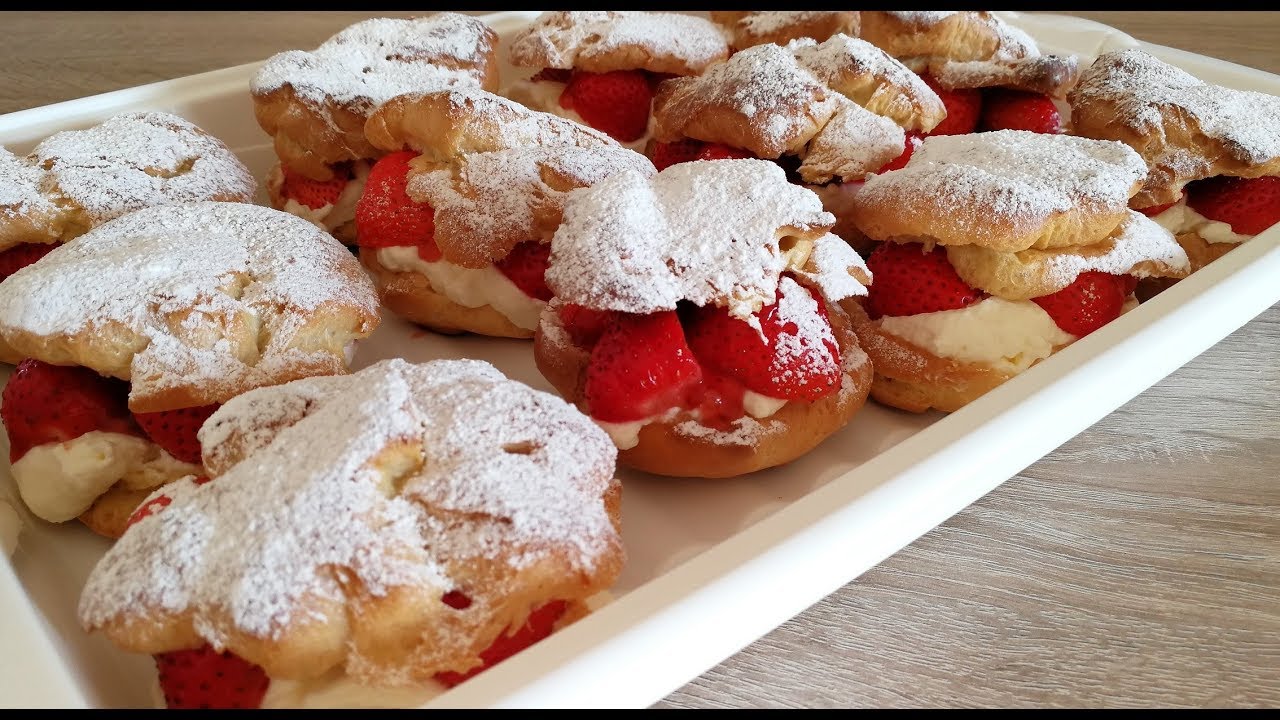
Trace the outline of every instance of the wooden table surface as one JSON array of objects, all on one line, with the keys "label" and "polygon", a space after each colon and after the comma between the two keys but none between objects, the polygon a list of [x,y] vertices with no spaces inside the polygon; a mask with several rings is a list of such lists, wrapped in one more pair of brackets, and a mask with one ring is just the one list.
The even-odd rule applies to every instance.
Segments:
[{"label": "wooden table surface", "polygon": [[[1120,707],[1272,707],[1280,705],[1280,406],[1280,310],[1274,306],[1214,347],[900,552],[663,700],[656,707],[915,707],[919,706]],[[3,12],[4,43],[0,45],[0,114],[257,60],[286,49],[309,48],[366,14],[350,12],[261,13]],[[1280,12],[1078,12],[1145,40],[1280,73]]]}]

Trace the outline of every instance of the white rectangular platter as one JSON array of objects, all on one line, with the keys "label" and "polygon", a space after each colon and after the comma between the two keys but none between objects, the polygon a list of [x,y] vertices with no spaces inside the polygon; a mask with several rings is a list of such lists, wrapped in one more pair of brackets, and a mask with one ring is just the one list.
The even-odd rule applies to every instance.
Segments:
[{"label": "white rectangular platter", "polygon": [[[1177,368],[1280,299],[1280,227],[1273,227],[1224,258],[954,414],[909,415],[869,404],[853,421],[807,456],[785,467],[730,480],[675,480],[624,471],[623,522],[629,562],[608,606],[432,701],[427,707],[644,707],[663,697],[894,553]],[[0,563],[0,706],[149,707],[153,661],[121,652],[100,637],[84,635],[75,619],[81,583],[108,543],[74,522],[56,526],[41,522],[20,509],[26,526],[13,561]],[[21,153],[52,132],[88,126],[124,110],[160,109],[178,113],[227,142],[261,179],[274,160],[268,140],[255,123],[247,86],[259,64],[251,64],[0,116],[0,144]],[[1280,77],[1177,50],[1141,43],[1106,26],[1065,16],[1003,14],[1033,35],[1046,52],[1078,53],[1084,62],[1107,50],[1136,45],[1210,82],[1280,95]],[[474,337],[453,338],[431,334],[388,315],[357,356],[357,367],[394,355],[418,362],[448,356],[486,359],[513,378],[550,391],[534,366],[529,342]],[[517,11],[484,17],[504,37],[538,13]],[[0,492],[16,498],[11,476],[0,470]]]}]

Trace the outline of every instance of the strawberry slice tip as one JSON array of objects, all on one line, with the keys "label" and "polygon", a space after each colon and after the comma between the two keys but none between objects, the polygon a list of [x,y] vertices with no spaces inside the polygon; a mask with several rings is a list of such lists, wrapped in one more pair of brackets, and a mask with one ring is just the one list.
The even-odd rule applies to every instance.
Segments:
[{"label": "strawberry slice tip", "polygon": [[197,433],[202,425],[220,406],[218,403],[209,405],[148,413],[134,413],[135,419],[149,438],[175,458],[186,463],[197,464],[201,462],[201,448]]},{"label": "strawberry slice tip", "polygon": [[227,651],[218,652],[207,644],[198,648],[161,653],[154,656],[160,685],[168,709],[246,709],[259,708],[271,681],[263,669]]},{"label": "strawberry slice tip", "polygon": [[964,308],[984,298],[984,293],[967,285],[958,275],[948,259],[944,248],[938,246],[926,253],[922,244],[885,242],[877,246],[866,260],[873,277],[867,300],[867,308],[872,319],[884,316],[902,316]]}]

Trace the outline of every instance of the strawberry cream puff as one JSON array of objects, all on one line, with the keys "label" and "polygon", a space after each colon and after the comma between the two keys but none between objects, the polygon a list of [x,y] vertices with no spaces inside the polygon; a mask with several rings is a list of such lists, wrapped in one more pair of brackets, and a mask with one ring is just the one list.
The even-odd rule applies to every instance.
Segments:
[{"label": "strawberry cream puff", "polygon": [[855,11],[710,11],[710,19],[725,28],[732,36],[732,46],[735,51],[766,43],[785,45],[792,40],[807,38],[822,42],[837,34],[842,34],[857,37],[859,33],[859,13]]},{"label": "strawberry cream puff", "polygon": [[240,395],[211,416],[200,432],[206,476],[179,480],[153,493],[89,576],[80,599],[79,622],[129,652],[154,654],[165,704],[169,707],[415,707],[581,617],[615,581],[626,559],[619,531],[620,483],[614,478],[616,451],[606,434],[565,401],[508,379],[486,362],[444,359],[415,366],[395,358],[346,376],[308,378]]},{"label": "strawberry cream puff", "polygon": [[252,79],[251,89],[256,118],[262,129],[272,136],[279,161],[265,181],[272,206],[306,218],[350,245],[354,240],[354,213],[372,162],[386,153],[367,141],[363,127],[370,114],[384,102],[400,94],[463,85],[497,89],[497,34],[479,19],[450,11],[422,18],[404,19],[376,18],[356,23],[328,39],[313,51],[291,50],[271,57]]},{"label": "strawberry cream puff", "polygon": [[1138,152],[1149,167],[1140,190],[1129,204],[1173,232],[1190,257],[1194,271],[1280,221],[1280,97],[1207,83],[1138,49],[1104,53],[1087,69],[1069,97],[1077,135],[1123,142]]},{"label": "strawberry cream puff", "polygon": [[655,87],[664,78],[695,75],[729,56],[730,50],[724,33],[716,24],[702,17],[671,13],[596,11],[559,11],[544,13],[514,37],[508,47],[508,58],[515,67],[537,70],[530,78],[517,80],[501,93],[535,110],[557,114],[601,131],[633,149],[642,151],[652,131],[650,107]]},{"label": "strawberry cream puff", "polygon": [[774,160],[792,172],[791,177],[817,192],[838,221],[833,231],[860,250],[869,245],[848,218],[848,202],[868,175],[902,166],[921,137],[943,120],[946,111],[940,99],[918,76],[883,51],[864,41],[840,33],[822,43],[803,38],[782,46],[767,43],[743,50],[699,76],[663,81],[654,102],[655,139],[648,151],[658,169],[686,160],[753,157]]},{"label": "strawberry cream puff", "polygon": [[1136,306],[1132,293],[1139,277],[1181,277],[1189,271],[1188,257],[1168,231],[1126,206],[1147,170],[1139,155],[1120,142],[1007,130],[965,135],[927,137],[904,168],[870,178],[853,200],[854,221],[867,236],[881,242],[866,261],[875,278],[866,301],[845,301],[854,329],[876,368],[872,396],[888,405],[920,413],[930,408],[953,411]]},{"label": "strawberry cream puff", "polygon": [[0,283],[0,337],[25,358],[5,384],[0,412],[8,438],[11,469],[22,499],[35,515],[52,523],[78,518],[97,533],[118,538],[130,513],[154,487],[199,470],[200,451],[195,432],[218,405],[249,389],[314,375],[346,373],[354,341],[368,335],[378,323],[377,294],[355,259],[334,239],[299,218],[264,207],[239,203],[203,202],[142,209],[96,227]]},{"label": "strawberry cream puff", "polygon": [[367,126],[368,139],[377,147],[395,151],[376,162],[355,213],[361,261],[373,276],[384,304],[400,316],[443,333],[471,332],[490,336],[531,338],[541,312],[552,295],[543,279],[551,236],[560,221],[566,195],[574,189],[589,186],[625,169],[651,176],[655,171],[644,156],[621,146],[606,135],[555,115],[533,111],[505,98],[477,89],[456,89],[394,98],[374,113]]},{"label": "strawberry cream puff", "polygon": [[608,431],[620,449],[619,462],[645,471],[673,476],[730,477],[785,463],[803,455],[845,425],[865,401],[873,372],[837,300],[863,294],[870,278],[859,256],[828,230],[834,221],[813,192],[787,182],[783,169],[768,161],[743,159],[681,163],[652,176],[628,170],[568,196],[563,223],[554,235],[546,280],[556,295],[542,315],[535,341],[536,366],[558,391]]},{"label": "strawberry cream puff", "polygon": [[860,16],[860,37],[879,47],[921,74],[947,105],[947,119],[932,130],[932,134],[960,134],[987,130],[1015,129],[1048,133],[1063,132],[1065,104],[1060,105],[1080,74],[1078,57],[1042,54],[1033,38],[987,11],[861,11]]}]

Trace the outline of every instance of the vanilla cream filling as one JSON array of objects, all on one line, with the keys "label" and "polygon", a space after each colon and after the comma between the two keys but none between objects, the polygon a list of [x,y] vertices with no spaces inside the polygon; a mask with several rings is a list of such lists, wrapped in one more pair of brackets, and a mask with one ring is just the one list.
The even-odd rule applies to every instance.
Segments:
[{"label": "vanilla cream filling", "polygon": [[1060,329],[1046,311],[1030,300],[1011,301],[992,296],[964,308],[903,316],[885,316],[880,319],[880,329],[901,338],[938,356],[964,362],[984,364],[1006,373],[1018,373],[1052,354],[1056,348],[1073,342],[1078,337]]},{"label": "vanilla cream filling", "polygon": [[[532,109],[556,115],[588,127],[590,126],[577,112],[561,105],[559,99],[566,85],[562,83],[551,81],[533,82],[529,80],[519,80],[508,86],[503,94],[510,99]],[[646,146],[654,131],[655,124],[652,112],[650,112],[645,133],[640,139],[627,143],[620,143],[625,147],[643,153]]]},{"label": "vanilla cream filling", "polygon": [[11,466],[22,499],[34,515],[51,522],[63,522],[76,517],[89,508],[97,498],[118,482],[130,490],[151,489],[179,477],[202,474],[202,467],[178,461],[157,445],[145,439],[120,433],[92,431],[71,440],[33,447]]},{"label": "vanilla cream filling", "polygon": [[547,303],[527,295],[492,265],[482,269],[465,268],[444,260],[429,262],[419,257],[416,245],[378,249],[377,259],[384,267],[397,272],[416,272],[427,277],[433,289],[459,305],[470,308],[490,306],[517,326],[527,330],[536,330],[540,313]]},{"label": "vanilla cream filling", "polygon": [[330,232],[355,219],[356,206],[366,184],[370,166],[368,162],[362,161],[353,164],[353,176],[344,187],[336,201],[318,208],[312,208],[291,198],[287,198],[283,208],[285,212],[304,218],[319,227]]},{"label": "vanilla cream filling", "polygon": [[1175,235],[1193,232],[1210,244],[1239,244],[1254,236],[1235,233],[1228,223],[1212,220],[1205,217],[1186,205],[1185,194],[1176,204],[1152,218],[1157,223]]},{"label": "vanilla cream filling", "polygon": [[[620,450],[627,450],[639,444],[638,435],[643,427],[653,422],[668,421],[674,419],[684,408],[674,407],[664,412],[640,420],[618,423],[613,423],[593,418],[597,425],[604,429]],[[745,413],[753,418],[760,419],[770,417],[781,409],[788,401],[745,390],[742,402]],[[690,412],[694,419],[700,421],[700,412],[696,408]]]}]

